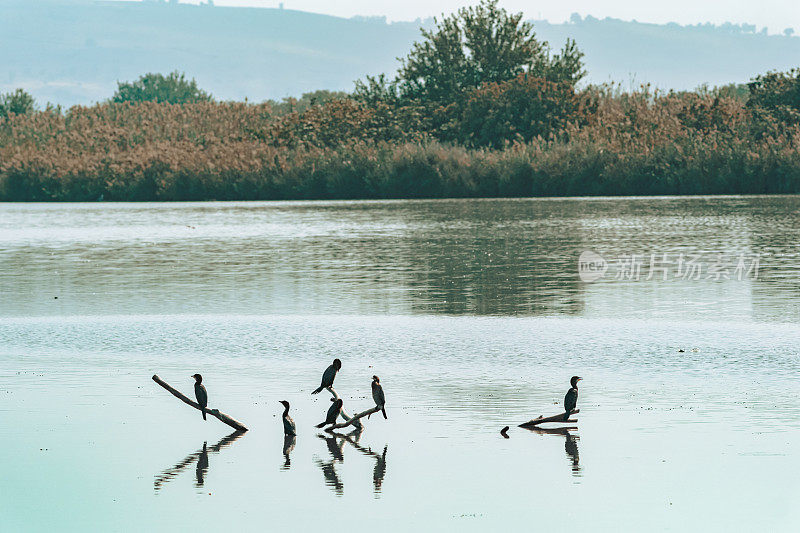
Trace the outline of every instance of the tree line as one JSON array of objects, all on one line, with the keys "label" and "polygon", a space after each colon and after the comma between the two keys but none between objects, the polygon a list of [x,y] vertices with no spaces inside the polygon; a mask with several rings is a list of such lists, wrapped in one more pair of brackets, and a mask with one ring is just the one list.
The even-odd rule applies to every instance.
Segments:
[{"label": "tree line", "polygon": [[646,86],[628,92],[613,84],[580,87],[585,73],[582,50],[570,39],[558,50],[537,39],[532,23],[499,7],[496,0],[485,0],[441,19],[416,42],[394,75],[371,76],[357,82],[352,93],[320,91],[275,103],[217,102],[182,73],[147,74],[132,82],[121,82],[110,101],[88,107],[38,109],[30,95],[21,90],[0,96],[0,199],[11,200],[346,198],[616,194],[800,193],[800,69],[758,75],[747,84],[684,92],[661,92]]}]

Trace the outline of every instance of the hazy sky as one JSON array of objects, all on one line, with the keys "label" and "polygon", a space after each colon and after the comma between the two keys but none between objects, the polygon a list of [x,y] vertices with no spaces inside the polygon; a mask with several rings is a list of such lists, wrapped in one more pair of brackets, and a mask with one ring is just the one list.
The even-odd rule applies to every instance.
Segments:
[{"label": "hazy sky", "polygon": [[[671,21],[683,24],[706,22],[722,23],[728,21],[736,23],[745,22],[768,27],[771,33],[778,33],[788,26],[800,30],[800,3],[796,0],[675,0],[654,2],[646,0],[573,0],[562,1],[501,0],[501,5],[511,10],[522,11],[530,18],[543,18],[553,22],[565,21],[572,12],[603,18],[607,16],[629,20],[634,19],[644,22],[666,23]],[[284,0],[285,8],[349,17],[355,15],[385,15],[391,20],[411,20],[451,11],[474,2],[449,0]],[[216,5],[240,5],[277,7],[280,0],[214,0]],[[200,0],[181,0],[188,3],[196,3]]]}]

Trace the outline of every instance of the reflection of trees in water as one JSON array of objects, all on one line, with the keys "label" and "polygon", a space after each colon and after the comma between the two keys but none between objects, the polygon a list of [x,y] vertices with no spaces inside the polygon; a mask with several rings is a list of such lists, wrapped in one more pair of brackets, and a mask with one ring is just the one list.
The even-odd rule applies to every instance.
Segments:
[{"label": "reflection of trees in water", "polygon": [[163,485],[173,479],[184,470],[196,462],[196,479],[195,486],[199,488],[203,486],[205,477],[209,467],[209,452],[213,454],[219,453],[223,449],[229,446],[235,441],[241,437],[245,432],[239,431],[235,431],[222,439],[216,444],[209,448],[205,442],[200,450],[190,454],[179,462],[163,471],[155,476],[154,485],[154,490],[159,491]]},{"label": "reflection of trees in water", "polygon": [[[800,240],[800,226],[797,222],[800,215],[800,199],[795,197],[764,198],[765,204],[757,215],[751,213],[747,218],[749,249],[746,255],[760,254],[758,278],[750,281],[753,319],[768,321],[800,322],[800,269],[797,256],[797,247]],[[746,257],[749,266],[751,257]]]},{"label": "reflection of trees in water", "polygon": [[561,435],[565,437],[565,452],[571,463],[571,468],[573,476],[579,477],[582,475],[581,470],[581,466],[579,460],[579,455],[578,442],[580,439],[579,435],[571,433],[571,431],[577,431],[578,427],[543,428],[537,427],[524,428],[540,435]]},{"label": "reflection of trees in water", "polygon": [[322,470],[326,486],[330,487],[338,496],[343,495],[344,486],[336,470],[336,464],[344,462],[343,448],[345,443],[349,444],[361,453],[375,460],[375,465],[373,471],[373,484],[376,497],[380,495],[386,472],[386,457],[389,445],[384,446],[382,453],[373,452],[371,448],[362,446],[359,443],[362,431],[356,430],[347,434],[335,433],[317,436],[325,441],[332,459],[325,461],[315,458],[315,463]]},{"label": "reflection of trees in water", "polygon": [[[557,213],[532,213],[533,204],[521,202],[462,202],[448,205],[447,214],[416,243],[404,259],[411,274],[411,306],[418,311],[452,314],[503,315],[519,314],[534,315],[562,314],[567,315],[581,314],[583,308],[583,290],[577,275],[577,259],[584,247],[579,224],[562,220],[560,224],[552,224],[547,218]],[[542,204],[535,208],[542,211]]]},{"label": "reflection of trees in water", "polygon": [[[593,249],[612,260],[629,253],[695,253],[699,251],[761,253],[760,276],[752,285],[753,315],[758,319],[800,320],[800,283],[796,243],[800,241],[800,226],[797,222],[800,199],[788,196],[767,198],[551,200],[490,200],[341,203],[284,206],[265,212],[263,207],[233,207],[220,214],[219,208],[192,208],[191,217],[218,216],[235,223],[268,220],[271,228],[250,236],[232,237],[207,235],[201,240],[159,240],[153,245],[130,241],[108,242],[90,246],[81,242],[67,242],[55,256],[36,246],[14,246],[1,256],[8,292],[0,305],[19,314],[34,314],[57,305],[61,313],[113,314],[132,310],[170,313],[190,305],[196,311],[226,309],[250,314],[312,310],[404,313],[413,310],[426,313],[475,314],[577,315],[583,313],[585,289],[597,290],[577,280],[577,258],[584,249]],[[684,287],[713,291],[711,282],[675,282]],[[94,299],[98,287],[115,298]],[[637,293],[644,285],[628,282],[625,289]],[[53,302],[53,295],[67,291],[72,297]],[[164,221],[169,226],[176,214],[164,211]],[[91,264],[97,275],[86,276],[86,264]],[[612,295],[618,285],[601,285]],[[25,277],[7,274],[25,270]],[[164,296],[154,302],[151,292]]]}]

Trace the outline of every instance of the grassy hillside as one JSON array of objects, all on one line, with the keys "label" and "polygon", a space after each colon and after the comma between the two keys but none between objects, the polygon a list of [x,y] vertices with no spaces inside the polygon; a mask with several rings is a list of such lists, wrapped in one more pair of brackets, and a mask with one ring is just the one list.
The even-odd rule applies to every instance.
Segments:
[{"label": "grassy hillside", "polygon": [[[346,19],[291,10],[219,7],[129,2],[91,2],[87,0],[4,0],[0,5],[0,92],[22,87],[28,89],[40,102],[49,101],[63,105],[86,104],[108,98],[114,91],[116,81],[134,79],[144,72],[185,71],[219,99],[263,101],[319,89],[352,90],[354,80],[369,74],[394,71],[398,56],[404,55],[418,35],[421,22],[387,23],[379,19]],[[654,25],[608,19],[576,18],[565,25],[536,21],[537,35],[559,47],[569,35],[585,50],[590,82],[621,81],[651,82],[660,87],[688,89],[705,82],[714,85],[747,81],[753,73],[795,67],[800,53],[800,37],[771,36],[736,26],[702,26]]]}]

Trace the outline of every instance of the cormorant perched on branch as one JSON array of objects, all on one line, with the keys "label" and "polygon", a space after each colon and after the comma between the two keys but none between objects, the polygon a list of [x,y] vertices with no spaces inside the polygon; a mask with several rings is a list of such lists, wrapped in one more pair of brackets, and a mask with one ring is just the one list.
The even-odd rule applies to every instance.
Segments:
[{"label": "cormorant perched on branch", "polygon": [[208,404],[208,396],[207,392],[205,388],[202,384],[202,377],[199,373],[192,376],[195,380],[194,386],[196,399],[198,404],[200,405],[203,419],[206,420],[206,408]]},{"label": "cormorant perched on branch", "polygon": [[336,399],[332,404],[327,413],[326,420],[322,423],[319,424],[315,427],[321,428],[329,424],[335,424],[336,420],[339,415],[342,408],[343,402],[341,399]]},{"label": "cormorant perched on branch", "polygon": [[384,392],[380,383],[379,377],[374,375],[373,377],[373,381],[371,385],[372,389],[372,395],[376,405],[377,406],[381,407],[381,411],[385,419],[388,419],[384,406],[385,406],[385,397]]},{"label": "cormorant perched on branch", "polygon": [[285,435],[296,435],[296,427],[294,422],[289,415],[289,410],[290,404],[286,400],[278,402],[284,405],[285,409],[282,415],[283,426]]},{"label": "cormorant perched on branch", "polygon": [[320,392],[324,389],[333,385],[334,380],[337,373],[341,368],[342,364],[337,357],[330,366],[324,371],[320,387],[313,391],[312,394],[316,394]]},{"label": "cormorant perched on branch", "polygon": [[578,392],[577,382],[583,378],[577,376],[573,376],[570,381],[571,387],[566,394],[564,399],[564,403],[565,413],[564,420],[567,421],[571,413],[577,406]]}]

